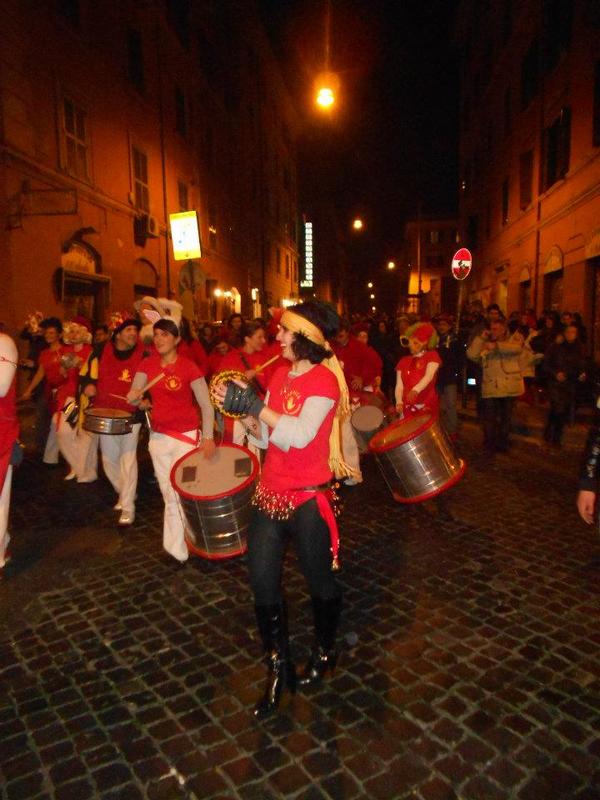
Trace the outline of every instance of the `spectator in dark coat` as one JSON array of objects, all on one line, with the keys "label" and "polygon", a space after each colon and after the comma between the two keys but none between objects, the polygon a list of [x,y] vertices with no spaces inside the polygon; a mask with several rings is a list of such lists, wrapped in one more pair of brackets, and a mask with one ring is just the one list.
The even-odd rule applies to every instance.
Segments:
[{"label": "spectator in dark coat", "polygon": [[564,329],[564,341],[551,345],[546,353],[542,367],[547,377],[547,390],[550,407],[544,435],[545,440],[551,444],[558,447],[561,443],[563,429],[574,403],[578,383],[586,380],[585,367],[585,357],[583,347],[578,338],[578,330],[573,324]]}]

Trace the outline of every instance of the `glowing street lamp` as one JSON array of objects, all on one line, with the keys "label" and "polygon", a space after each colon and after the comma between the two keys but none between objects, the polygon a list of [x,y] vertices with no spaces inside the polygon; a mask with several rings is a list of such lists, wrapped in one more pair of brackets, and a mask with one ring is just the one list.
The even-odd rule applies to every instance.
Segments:
[{"label": "glowing street lamp", "polygon": [[373,288],[373,283],[368,281],[367,286],[369,289]]},{"label": "glowing street lamp", "polygon": [[359,218],[355,218],[352,223],[352,227],[355,231],[359,231],[363,229],[364,225],[363,220]]},{"label": "glowing street lamp", "polygon": [[375,294],[371,293],[370,295],[370,299],[375,299]]},{"label": "glowing street lamp", "polygon": [[389,270],[394,270],[396,266],[394,261],[389,261],[387,264],[388,271]]},{"label": "glowing street lamp", "polygon": [[323,72],[317,78],[314,85],[315,97],[315,103],[321,111],[327,112],[331,111],[336,102],[339,85],[339,78],[335,73],[329,72]]}]

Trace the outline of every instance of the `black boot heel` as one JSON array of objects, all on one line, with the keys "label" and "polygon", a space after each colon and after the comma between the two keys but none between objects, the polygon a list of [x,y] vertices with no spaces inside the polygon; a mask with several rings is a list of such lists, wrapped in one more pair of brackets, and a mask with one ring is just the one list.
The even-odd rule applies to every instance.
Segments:
[{"label": "black boot heel", "polygon": [[266,661],[268,669],[267,681],[263,695],[255,707],[253,712],[255,717],[260,719],[276,711],[279,706],[281,695],[285,688],[294,694],[296,690],[296,676],[295,667],[290,657],[288,640],[287,623],[284,602],[270,606],[255,605],[255,609],[258,625],[266,655]]},{"label": "black boot heel", "polygon": [[320,683],[328,671],[334,676],[338,655],[335,650],[326,651],[318,648],[311,655],[301,676],[298,680],[298,684],[302,687],[308,687]]},{"label": "black boot heel", "polygon": [[316,644],[298,682],[299,686],[305,688],[320,683],[328,670],[333,676],[339,654],[335,648],[335,640],[342,607],[342,597],[336,597],[329,599],[314,598],[311,598],[314,619]]},{"label": "black boot heel", "polygon": [[294,665],[289,660],[285,660],[278,658],[275,652],[268,660],[269,671],[264,694],[262,698],[256,705],[253,713],[256,718],[261,719],[276,711],[278,709],[282,692],[285,688],[293,695],[296,691],[296,674]]}]

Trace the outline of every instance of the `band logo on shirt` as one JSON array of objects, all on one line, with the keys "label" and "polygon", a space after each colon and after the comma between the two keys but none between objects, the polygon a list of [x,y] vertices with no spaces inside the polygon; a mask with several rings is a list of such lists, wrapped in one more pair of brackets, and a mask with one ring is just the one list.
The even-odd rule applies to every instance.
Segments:
[{"label": "band logo on shirt", "polygon": [[165,385],[167,389],[174,392],[180,390],[182,385],[181,379],[176,375],[170,375],[165,378]]},{"label": "band logo on shirt", "polygon": [[301,403],[301,396],[299,392],[292,388],[284,387],[282,394],[284,412],[289,415],[296,415],[300,411]]}]

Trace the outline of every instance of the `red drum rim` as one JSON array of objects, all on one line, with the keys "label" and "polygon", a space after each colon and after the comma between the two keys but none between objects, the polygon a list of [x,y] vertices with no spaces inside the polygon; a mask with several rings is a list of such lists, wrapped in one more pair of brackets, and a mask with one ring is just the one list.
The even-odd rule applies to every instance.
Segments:
[{"label": "red drum rim", "polygon": [[236,486],[234,491],[231,490],[211,495],[195,495],[187,492],[179,487],[175,481],[175,472],[179,465],[193,453],[202,451],[202,447],[193,448],[177,460],[171,468],[170,477],[171,484],[177,493],[184,498],[194,500],[218,500],[237,493],[246,488],[256,479],[259,471],[259,463],[254,453],[242,446],[231,443],[221,443],[216,449],[228,448],[240,450],[251,459],[253,467],[250,475],[241,483]]},{"label": "red drum rim", "polygon": [[392,492],[393,497],[398,503],[405,504],[416,504],[434,498],[453,486],[462,478],[466,469],[466,462],[460,458],[460,467],[457,473],[448,481],[442,486],[428,493],[408,498],[403,497],[396,492]]},{"label": "red drum rim", "polygon": [[[384,429],[375,434],[369,443],[369,448],[373,453],[378,453],[393,449],[410,441],[416,438],[433,425],[437,418],[429,412],[421,412],[406,419],[398,420],[385,427]],[[392,428],[397,428],[409,421],[417,421],[417,427],[405,435],[395,439],[390,442],[385,442],[385,435],[388,430]],[[421,418],[423,422],[418,422]]]},{"label": "red drum rim", "polygon": [[223,561],[240,556],[245,554],[247,550],[247,545],[236,552],[226,553],[212,553],[198,547],[191,542],[186,535],[185,540],[186,545],[189,552],[194,555],[212,561]]}]

